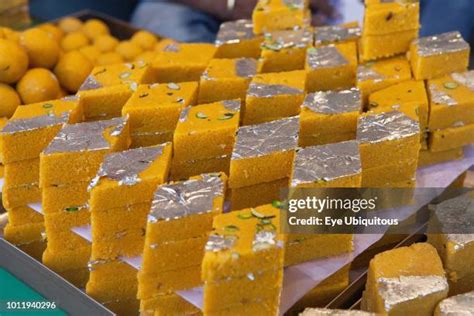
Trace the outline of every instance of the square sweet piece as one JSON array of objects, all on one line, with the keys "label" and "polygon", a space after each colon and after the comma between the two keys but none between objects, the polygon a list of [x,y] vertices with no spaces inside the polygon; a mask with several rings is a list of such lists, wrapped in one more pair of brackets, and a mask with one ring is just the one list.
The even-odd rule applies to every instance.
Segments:
[{"label": "square sweet piece", "polygon": [[157,74],[157,82],[163,83],[176,82],[180,82],[199,81],[200,77],[215,54],[217,49],[214,45],[201,43],[186,43],[182,44],[178,43],[173,43],[166,46],[156,53],[156,57],[153,61],[152,66]]},{"label": "square sweet piece", "polygon": [[138,85],[135,81],[130,83],[127,83],[99,88],[95,88],[80,90],[77,93],[84,105],[84,116],[87,121],[105,120],[120,116],[123,107],[136,89]]},{"label": "square sweet piece", "polygon": [[37,223],[32,223],[21,225],[17,225],[7,224],[4,228],[4,234],[3,238],[8,241],[16,245],[25,244],[37,241],[42,240],[42,235],[44,232],[44,226],[42,222]]},{"label": "square sweet piece", "polygon": [[462,147],[469,144],[474,143],[474,124],[468,124],[466,125],[461,125],[457,127],[452,127],[444,129],[437,130],[430,132],[428,139],[428,144],[430,151],[437,152],[449,150]]},{"label": "square sweet piece", "polygon": [[307,49],[305,68],[307,73],[306,90],[310,92],[331,90],[348,89],[355,85],[355,80],[357,64],[357,50],[355,42],[349,42],[345,43],[340,43],[329,46],[325,46]]},{"label": "square sweet piece", "polygon": [[208,103],[225,100],[240,99],[244,101],[249,84],[252,78],[257,73],[257,63],[255,59],[245,58],[239,58],[237,59],[212,59],[201,77],[199,87],[199,104]]},{"label": "square sweet piece", "polygon": [[256,5],[252,14],[253,26],[253,30],[255,34],[261,34],[265,32],[270,32],[278,30],[290,29],[296,27],[302,28],[310,24],[310,17],[306,0],[275,0],[271,1],[265,0],[259,0]]},{"label": "square sweet piece", "polygon": [[235,133],[239,127],[240,109],[241,100],[228,100],[219,102],[200,105],[183,109],[177,126],[174,135],[173,142],[174,160],[179,161],[184,161],[214,158],[231,154],[235,140]]},{"label": "square sweet piece", "polygon": [[358,22],[351,22],[349,23],[317,27],[315,28],[314,37],[314,44],[316,47],[350,41],[357,42],[361,35],[361,29]]},{"label": "square sweet piece", "polygon": [[400,57],[392,58],[359,65],[357,69],[357,87],[361,91],[364,103],[366,104],[370,94],[382,89],[401,82],[406,81],[411,79],[411,69],[407,59]]},{"label": "square sweet piece", "polygon": [[360,151],[362,167],[363,169],[379,167],[388,164],[391,162],[398,163],[407,160],[417,160],[420,147],[420,133],[419,122],[412,119],[400,112],[396,111],[392,111],[378,114],[371,114],[363,115],[359,118],[357,130],[357,140],[360,144]]},{"label": "square sweet piece", "polygon": [[467,293],[463,294],[456,295],[445,299],[440,302],[437,307],[434,314],[436,316],[448,316],[454,313],[466,314],[467,315],[474,313],[474,304],[473,306],[474,298],[474,291],[472,291]]},{"label": "square sweet piece", "polygon": [[438,129],[452,128],[474,123],[474,71],[466,71],[468,72],[455,73],[436,79],[428,80],[427,85],[430,101],[430,113],[428,126],[429,130],[434,131]]},{"label": "square sweet piece", "polygon": [[365,10],[363,30],[363,36],[368,35],[373,35],[388,34],[411,30],[416,30],[420,28],[419,19],[419,12],[420,10],[418,1],[391,1],[387,2],[385,1],[382,3],[369,5]]},{"label": "square sweet piece", "polygon": [[[202,266],[202,278],[204,282],[204,313],[221,312],[228,315],[230,310],[240,311],[242,302],[250,304],[260,302],[271,302],[271,305],[263,304],[259,309],[258,306],[252,315],[277,315],[279,308],[279,300],[282,284],[284,253],[283,248],[287,237],[280,232],[280,210],[269,205],[265,205],[254,209],[247,209],[220,215],[214,218],[213,229],[205,248],[205,253]],[[270,314],[267,309],[274,311]]]},{"label": "square sweet piece", "polygon": [[19,106],[12,117],[0,132],[0,140],[2,143],[2,159],[4,164],[24,160],[38,158],[40,154],[59,131],[64,124],[71,123],[77,123],[83,120],[83,110],[81,101],[75,97],[65,99],[55,100],[27,105]]},{"label": "square sweet piece", "polygon": [[198,82],[183,82],[181,83],[154,84],[148,85],[139,85],[125,105],[122,110],[122,115],[129,116],[131,134],[136,135],[142,133],[160,132],[161,133],[171,132],[175,130],[181,111],[187,106],[197,104]]},{"label": "square sweet piece", "polygon": [[171,158],[172,147],[170,142],[156,146],[140,148],[117,152],[106,155],[95,178],[93,179],[89,188],[91,195],[89,203],[92,211],[98,211],[146,202],[151,200],[157,185],[161,184],[167,181]]},{"label": "square sweet piece", "polygon": [[301,29],[276,31],[264,34],[264,40],[261,45],[262,51],[261,55],[259,59],[258,68],[258,73],[281,72],[286,71],[299,70],[304,68],[306,53],[307,48],[313,44],[313,35],[311,29],[307,28]]},{"label": "square sweet piece", "polygon": [[41,187],[85,181],[90,181],[96,174],[106,154],[113,151],[118,151],[127,149],[130,143],[128,119],[124,117],[104,121],[90,122],[84,123],[65,125],[54,138],[45,150],[41,153],[40,160],[40,185]]},{"label": "square sweet piece", "polygon": [[31,208],[27,206],[21,206],[7,210],[8,214],[8,223],[14,226],[18,226],[33,223],[40,223],[44,221],[43,215],[39,213]]},{"label": "square sweet piece", "polygon": [[229,184],[230,188],[238,188],[290,177],[291,173],[291,167],[298,141],[299,117],[296,116],[288,118],[256,125],[246,126],[240,127],[237,133],[237,137],[231,159],[230,169]]},{"label": "square sweet piece", "polygon": [[413,30],[403,31],[402,32],[378,35],[370,35],[362,36],[359,42],[359,57],[361,62],[370,61],[394,56],[406,52],[410,49],[410,45],[414,39],[418,38],[418,29]]},{"label": "square sweet piece", "polygon": [[27,185],[15,187],[6,187],[6,186],[2,188],[2,202],[5,209],[9,209],[17,207],[24,206],[30,203],[40,202],[42,193],[40,187],[36,184]]},{"label": "square sweet piece", "polygon": [[289,182],[288,177],[276,180],[257,184],[249,186],[231,189],[229,194],[230,196],[231,210],[241,210],[247,208],[255,207],[266,204],[269,204],[276,200],[280,200],[282,197],[281,195],[283,190],[288,188]]},{"label": "square sweet piece", "polygon": [[359,144],[355,141],[347,141],[338,143],[319,146],[314,146],[303,148],[296,152],[291,179],[291,187],[315,188],[322,187],[349,187],[356,188],[361,186],[362,173],[359,149]]},{"label": "square sweet piece", "polygon": [[42,210],[44,214],[66,211],[75,211],[83,209],[88,209],[89,207],[88,201],[90,196],[88,191],[89,181],[85,181],[83,182],[78,182],[62,185],[42,187]]},{"label": "square sweet piece", "polygon": [[360,93],[358,89],[354,88],[350,90],[319,92],[312,93],[307,95],[303,104],[301,107],[300,120],[299,145],[304,147],[314,145],[320,145],[330,143],[334,143],[347,140],[355,139],[357,126],[357,121],[362,109],[362,105]]},{"label": "square sweet piece", "polygon": [[437,35],[421,38],[413,42],[410,48],[410,59],[414,77],[418,80],[432,79],[438,77],[454,72],[459,72],[466,71],[469,64],[470,47],[468,43],[464,40],[459,32],[449,32]]},{"label": "square sweet piece", "polygon": [[254,35],[253,30],[253,25],[251,20],[240,20],[223,22],[220,27],[216,37],[215,45],[217,46],[216,58],[258,58],[261,52],[260,45],[262,38],[261,36]]},{"label": "square sweet piece", "polygon": [[4,187],[9,187],[11,188],[28,185],[38,185],[39,179],[39,158],[24,160],[10,163],[4,166]]},{"label": "square sweet piece", "polygon": [[464,152],[463,148],[456,148],[450,150],[435,152],[428,150],[420,150],[418,163],[418,167],[421,167],[440,163],[453,160],[458,160],[464,158]]},{"label": "square sweet piece", "polygon": [[256,75],[250,84],[247,94],[245,105],[244,117],[242,121],[244,125],[258,124],[296,115],[300,113],[300,107],[304,98],[306,75],[304,71],[291,71],[293,72],[272,73]]},{"label": "square sweet piece", "polygon": [[409,80],[401,83],[399,83],[373,93],[369,95],[368,109],[381,112],[386,111],[398,110],[419,121],[421,130],[424,134],[428,125],[429,106],[427,94],[424,82],[420,81]]},{"label": "square sweet piece", "polygon": [[404,183],[410,183],[416,176],[416,172],[418,165],[418,156],[416,159],[410,158],[406,158],[402,161],[391,163],[390,162],[380,166],[368,168],[362,170],[362,187],[375,188],[405,187]]},{"label": "square sweet piece", "polygon": [[162,132],[158,131],[159,132],[139,132],[131,133],[131,138],[132,144],[131,142],[130,148],[135,148],[146,147],[164,143],[172,141],[173,137],[174,131],[166,131]]},{"label": "square sweet piece", "polygon": [[450,295],[458,294],[474,290],[474,272],[472,269],[474,262],[474,232],[472,228],[472,224],[474,220],[473,206],[474,202],[474,193],[470,190],[469,192],[457,197],[441,202],[434,207],[433,214],[430,219],[430,227],[428,237],[428,242],[434,246],[438,251],[446,271],[450,287]]},{"label": "square sweet piece", "polygon": [[437,304],[448,295],[448,285],[441,261],[434,247],[427,243],[416,243],[409,247],[403,247],[383,252],[375,256],[370,262],[366,287],[362,300],[362,310],[385,314],[407,315],[415,311],[421,315],[432,315]]}]

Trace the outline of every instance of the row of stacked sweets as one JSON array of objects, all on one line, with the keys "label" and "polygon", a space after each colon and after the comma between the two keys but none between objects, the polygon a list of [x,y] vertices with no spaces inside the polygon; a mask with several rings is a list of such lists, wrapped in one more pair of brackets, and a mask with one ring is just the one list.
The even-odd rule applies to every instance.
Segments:
[{"label": "row of stacked sweets", "polygon": [[96,19],[90,19],[84,22],[74,17],[67,17],[59,20],[57,24],[49,23],[40,24],[22,31],[15,31],[6,27],[0,28],[0,61],[2,69],[6,69],[0,76],[0,96],[3,101],[0,111],[0,117],[11,117],[18,105],[35,103],[63,97],[71,93],[75,93],[94,66],[138,61],[143,62],[150,62],[157,49],[169,42],[169,40],[161,40],[150,32],[142,30],[136,32],[130,39],[121,41],[110,34],[109,28],[103,21]]}]

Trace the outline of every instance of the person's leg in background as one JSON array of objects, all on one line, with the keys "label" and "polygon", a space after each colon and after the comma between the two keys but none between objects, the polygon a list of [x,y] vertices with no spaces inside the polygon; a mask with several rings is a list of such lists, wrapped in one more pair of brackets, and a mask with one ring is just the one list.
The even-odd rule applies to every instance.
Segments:
[{"label": "person's leg in background", "polygon": [[194,9],[190,7],[169,1],[163,0],[142,0],[138,5],[132,16],[132,22],[135,26],[149,30],[163,36],[185,42],[213,42],[219,27],[220,21],[205,13]]}]

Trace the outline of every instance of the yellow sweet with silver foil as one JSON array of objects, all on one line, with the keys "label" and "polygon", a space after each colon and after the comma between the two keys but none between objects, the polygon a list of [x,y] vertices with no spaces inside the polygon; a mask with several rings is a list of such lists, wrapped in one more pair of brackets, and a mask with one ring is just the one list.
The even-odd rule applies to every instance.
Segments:
[{"label": "yellow sweet with silver foil", "polygon": [[217,50],[215,56],[217,58],[258,58],[261,52],[260,45],[263,39],[262,36],[256,35],[253,34],[253,25],[251,20],[238,20],[234,21],[228,21],[222,23],[216,36],[215,46],[217,46]]},{"label": "yellow sweet with silver foil", "polygon": [[314,40],[315,46],[321,46],[343,42],[357,42],[361,35],[361,29],[359,26],[358,22],[350,22],[348,23],[325,26],[316,27],[314,33]]},{"label": "yellow sweet with silver foil", "polygon": [[454,72],[461,72],[467,69],[469,62],[470,47],[468,43],[464,40],[459,32],[449,32],[432,36],[420,38],[412,43],[410,49],[410,60],[414,77],[418,80],[431,79],[445,75]]},{"label": "yellow sweet with silver foil", "polygon": [[253,30],[255,34],[261,34],[266,32],[270,32],[278,30],[290,29],[296,27],[304,27],[310,25],[310,14],[308,9],[306,0],[275,0],[271,1],[263,0],[259,0],[254,8],[252,16],[253,24]]},{"label": "yellow sweet with silver foil", "polygon": [[434,316],[446,316],[451,315],[454,313],[466,314],[467,315],[474,313],[474,304],[473,306],[474,298],[474,291],[466,293],[457,295],[447,298],[440,302],[435,311]]},{"label": "yellow sweet with silver foil", "polygon": [[387,34],[419,29],[420,26],[419,21],[419,3],[416,1],[405,1],[386,1],[379,3],[375,3],[367,6],[365,10],[363,29],[363,36],[370,35],[374,35]]}]

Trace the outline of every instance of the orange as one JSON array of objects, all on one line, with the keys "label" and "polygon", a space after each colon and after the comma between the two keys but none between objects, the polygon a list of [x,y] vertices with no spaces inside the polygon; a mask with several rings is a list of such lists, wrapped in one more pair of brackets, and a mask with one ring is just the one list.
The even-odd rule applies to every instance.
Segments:
[{"label": "orange", "polygon": [[59,47],[56,41],[49,36],[46,32],[38,28],[33,28],[23,32],[20,36],[20,43],[26,50],[28,54],[30,67],[41,67],[50,69],[57,63],[59,56]]},{"label": "orange", "polygon": [[57,42],[59,43],[62,38],[64,35],[64,31],[62,30],[58,27],[51,23],[45,23],[40,25],[37,27],[41,29],[44,31],[53,39]]},{"label": "orange", "polygon": [[55,68],[54,71],[62,87],[63,87],[70,92],[73,93],[77,92],[81,85],[90,73],[92,71],[93,65],[88,58],[81,53],[77,51],[72,51],[65,54],[61,58]]},{"label": "orange", "polygon": [[110,33],[108,26],[102,21],[97,19],[91,19],[86,21],[83,25],[82,30],[83,32],[88,38],[93,39],[97,37],[102,35],[106,35]]},{"label": "orange", "polygon": [[58,95],[60,91],[59,83],[55,75],[50,70],[43,68],[34,68],[27,71],[25,75],[20,80],[17,85],[17,90],[24,104],[27,104],[45,101],[55,99]]},{"label": "orange", "polygon": [[65,51],[77,50],[78,49],[85,46],[89,45],[89,40],[86,35],[85,36],[82,32],[76,31],[65,35],[61,41],[61,48]]},{"label": "orange", "polygon": [[73,17],[65,17],[60,20],[58,24],[58,27],[62,30],[67,33],[78,31],[82,28],[82,21],[77,18]]},{"label": "orange", "polygon": [[0,39],[0,82],[5,83],[13,83],[19,80],[23,76],[26,71],[28,67],[28,56],[26,52],[22,47],[15,43],[11,41],[4,39]]},{"label": "orange", "polygon": [[142,30],[137,32],[131,37],[131,41],[139,46],[144,50],[152,50],[155,46],[158,41],[156,36],[150,32],[148,31]]},{"label": "orange", "polygon": [[1,99],[0,108],[0,117],[11,117],[15,111],[17,107],[22,103],[19,96],[15,89],[8,85],[0,83],[0,101]]}]

